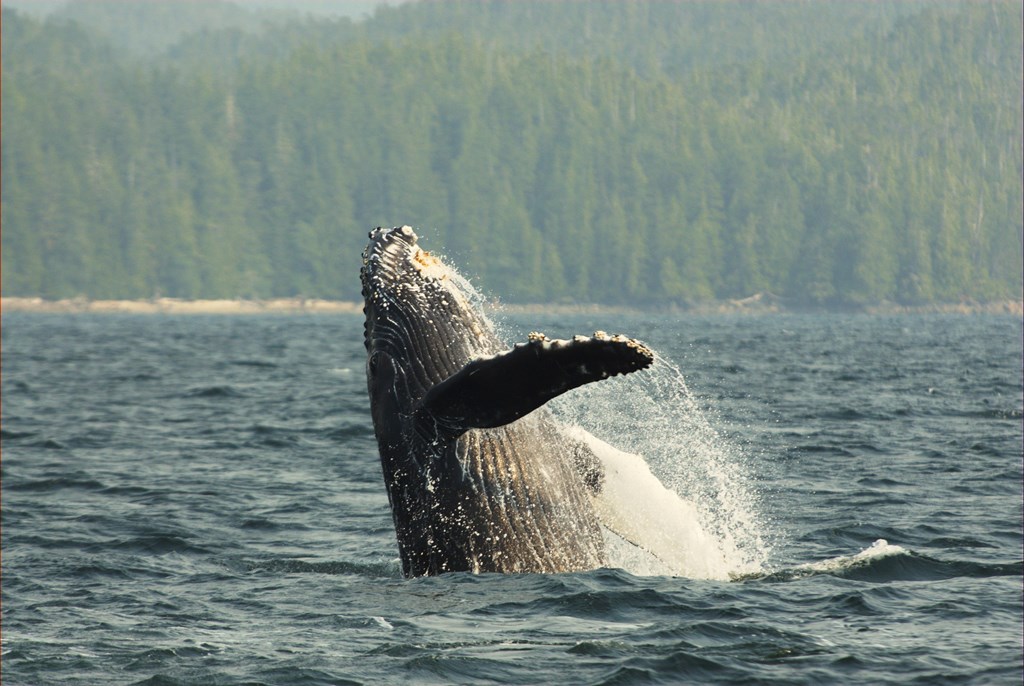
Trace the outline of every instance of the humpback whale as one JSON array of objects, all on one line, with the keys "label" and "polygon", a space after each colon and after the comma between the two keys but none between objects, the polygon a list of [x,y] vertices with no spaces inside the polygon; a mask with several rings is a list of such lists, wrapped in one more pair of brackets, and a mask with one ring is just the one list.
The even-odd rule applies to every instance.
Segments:
[{"label": "humpback whale", "polygon": [[655,356],[642,342],[602,332],[555,341],[538,332],[510,348],[503,343],[474,299],[471,286],[451,268],[419,246],[416,232],[409,226],[371,230],[361,269],[368,390],[372,418],[404,572],[407,577],[454,572],[563,572],[590,569],[604,565],[604,539],[593,496],[602,490],[605,468],[586,442],[561,426],[543,405],[561,394],[585,384],[650,367]]}]

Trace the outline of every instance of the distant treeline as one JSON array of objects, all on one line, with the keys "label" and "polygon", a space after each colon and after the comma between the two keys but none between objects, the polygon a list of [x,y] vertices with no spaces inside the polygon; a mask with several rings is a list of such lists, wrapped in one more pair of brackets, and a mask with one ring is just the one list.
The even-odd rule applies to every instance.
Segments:
[{"label": "distant treeline", "polygon": [[1019,3],[567,3],[509,2],[415,3],[384,10],[365,22],[279,18],[263,24],[230,3],[186,3],[177,12],[218,12],[217,29],[183,30],[163,2],[138,3],[155,47],[118,42],[117,3],[83,2],[43,22],[4,9],[2,31],[2,293],[105,298],[283,296],[358,299],[358,268],[366,231],[375,225],[414,224],[427,247],[446,254],[487,291],[506,300],[648,304],[742,297],[764,291],[809,304],[1020,299],[1024,258],[1022,139],[1022,20]]}]

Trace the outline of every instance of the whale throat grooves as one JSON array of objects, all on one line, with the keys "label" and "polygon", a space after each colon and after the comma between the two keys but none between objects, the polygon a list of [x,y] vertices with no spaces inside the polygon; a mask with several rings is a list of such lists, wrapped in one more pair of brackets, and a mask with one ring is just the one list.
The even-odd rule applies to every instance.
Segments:
[{"label": "whale throat grooves", "polygon": [[604,536],[590,497],[601,481],[599,461],[580,455],[587,448],[565,433],[544,404],[575,387],[646,368],[654,356],[643,344],[623,336],[594,335],[554,341],[537,332],[511,348],[503,344],[480,307],[473,287],[440,259],[423,251],[411,227],[372,230],[361,273],[363,285],[368,392],[380,456],[405,574],[411,576],[457,571],[490,572],[559,572],[590,569],[604,564]]}]

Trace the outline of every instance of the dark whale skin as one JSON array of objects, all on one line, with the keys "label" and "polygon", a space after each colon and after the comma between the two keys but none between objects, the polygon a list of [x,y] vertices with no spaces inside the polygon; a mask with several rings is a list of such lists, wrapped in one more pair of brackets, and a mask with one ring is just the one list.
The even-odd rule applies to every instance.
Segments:
[{"label": "dark whale skin", "polygon": [[499,339],[474,298],[473,290],[458,274],[419,247],[415,231],[406,226],[371,231],[361,270],[364,303],[368,393],[384,478],[392,511],[404,575],[408,577],[452,572],[549,573],[592,569],[604,563],[603,536],[587,490],[601,488],[600,464],[585,446],[565,435],[543,404],[573,387],[650,366],[654,356],[644,345],[621,336],[600,334],[553,342],[539,333],[510,349]]}]

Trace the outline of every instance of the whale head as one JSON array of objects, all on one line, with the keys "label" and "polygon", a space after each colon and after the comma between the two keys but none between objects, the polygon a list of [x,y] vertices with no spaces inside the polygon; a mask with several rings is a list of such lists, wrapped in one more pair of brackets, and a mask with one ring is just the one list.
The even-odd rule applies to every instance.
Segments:
[{"label": "whale head", "polygon": [[367,351],[367,369],[368,387],[371,396],[385,394],[404,398],[414,404],[433,386],[460,370],[472,358],[500,351],[501,344],[477,303],[479,298],[467,281],[438,258],[423,250],[418,244],[418,237],[410,226],[377,228],[369,233],[370,241],[364,252],[361,273],[365,320],[364,341]]}]

